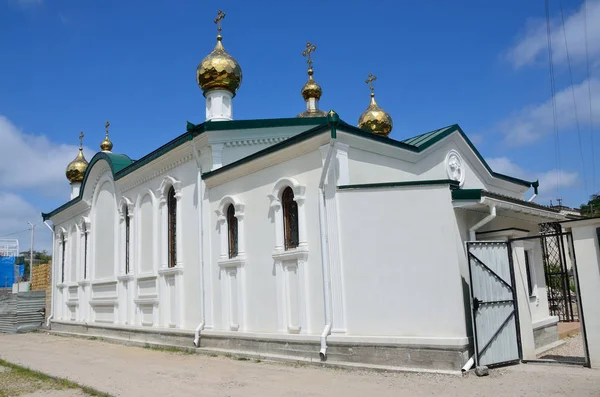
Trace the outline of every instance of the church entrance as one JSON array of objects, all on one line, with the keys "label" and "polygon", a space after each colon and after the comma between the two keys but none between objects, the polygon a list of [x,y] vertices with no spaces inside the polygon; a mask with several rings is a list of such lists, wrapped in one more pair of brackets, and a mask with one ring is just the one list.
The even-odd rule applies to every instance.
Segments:
[{"label": "church entrance", "polygon": [[535,255],[531,255],[525,250],[525,261],[528,292],[528,296],[532,296],[533,288],[537,288],[533,268],[533,261],[540,260],[543,266],[543,285],[547,299],[549,314],[558,318],[559,347],[536,355],[536,360],[526,360],[531,361],[551,362],[590,366],[587,342],[585,336],[584,313],[580,294],[579,279],[572,233],[564,231],[560,223],[546,223],[540,225],[540,235],[512,239],[508,241],[512,248],[517,244],[529,244],[534,247],[540,247]]}]

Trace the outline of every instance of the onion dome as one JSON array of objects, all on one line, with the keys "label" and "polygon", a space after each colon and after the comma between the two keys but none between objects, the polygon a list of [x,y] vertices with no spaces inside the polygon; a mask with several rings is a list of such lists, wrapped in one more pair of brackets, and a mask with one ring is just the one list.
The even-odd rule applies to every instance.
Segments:
[{"label": "onion dome", "polygon": [[100,146],[101,150],[105,152],[109,152],[112,151],[113,145],[109,138],[109,134],[108,130],[110,125],[110,123],[108,120],[105,125],[106,130],[106,134],[104,139],[101,143]]},{"label": "onion dome", "polygon": [[302,96],[306,103],[306,110],[298,115],[297,117],[323,117],[327,116],[327,112],[318,109],[318,102],[322,94],[322,90],[319,84],[313,78],[314,71],[312,65],[311,53],[316,50],[316,46],[308,42],[305,49],[302,54],[307,57],[308,57],[307,62],[309,66],[308,71],[308,79],[301,91]]},{"label": "onion dome", "polygon": [[204,95],[208,92],[212,90],[222,89],[231,92],[234,96],[241,84],[242,80],[242,71],[240,66],[234,58],[226,52],[222,44],[220,21],[226,16],[220,9],[218,15],[214,22],[218,25],[217,43],[212,52],[205,57],[200,63],[197,68],[197,82],[199,86],[203,91]]},{"label": "onion dome", "polygon": [[84,135],[83,132],[80,135],[80,144],[79,151],[76,157],[73,161],[69,163],[66,169],[66,176],[70,183],[81,182],[83,179],[88,166],[88,163],[84,156],[83,152],[82,143],[82,139]]},{"label": "onion dome", "polygon": [[387,137],[392,131],[393,124],[391,116],[378,105],[375,99],[374,89],[372,83],[376,80],[376,76],[369,74],[369,78],[365,82],[370,85],[371,95],[370,93],[371,98],[369,106],[361,115],[358,122],[358,127],[365,131],[374,133],[374,134]]}]

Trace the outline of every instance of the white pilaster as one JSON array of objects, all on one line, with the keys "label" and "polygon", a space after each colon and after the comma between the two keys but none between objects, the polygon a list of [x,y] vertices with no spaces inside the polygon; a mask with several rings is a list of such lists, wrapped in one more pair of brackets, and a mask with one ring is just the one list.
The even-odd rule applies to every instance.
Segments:
[{"label": "white pilaster", "polygon": [[[337,197],[336,195],[338,180],[337,166],[330,166],[326,179],[325,186],[325,200],[327,221],[328,245],[330,268],[332,316],[333,323],[332,328],[332,333],[345,333],[346,329],[344,303],[343,278],[343,271],[341,261],[339,241],[339,232],[337,202]],[[329,146],[321,146],[321,150],[323,165],[326,158]],[[337,147],[334,159],[339,162]],[[342,161],[345,156],[341,156]]]}]

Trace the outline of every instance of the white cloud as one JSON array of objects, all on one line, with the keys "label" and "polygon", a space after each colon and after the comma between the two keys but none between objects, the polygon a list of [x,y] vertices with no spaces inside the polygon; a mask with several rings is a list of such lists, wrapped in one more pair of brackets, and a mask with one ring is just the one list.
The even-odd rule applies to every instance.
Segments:
[{"label": "white cloud", "polygon": [[[0,114],[0,141],[6,149],[0,157],[0,189],[8,189],[12,190],[25,188],[34,189],[44,194],[67,196],[70,189],[65,176],[66,165],[75,158],[79,147],[75,145],[55,144],[42,135],[33,135],[22,132],[5,117]],[[89,162],[90,159],[89,150],[83,149]],[[72,140],[76,141],[75,133]]]},{"label": "white cloud", "polygon": [[36,224],[35,231],[35,241],[34,246],[35,250],[51,250],[51,234],[45,225],[41,223],[41,211],[33,206],[17,194],[5,192],[0,192],[0,239],[19,239],[20,251],[24,251],[30,248],[31,237],[28,222]]},{"label": "white cloud", "polygon": [[[529,22],[524,34],[506,54],[507,58],[516,69],[542,61],[547,66],[547,32],[545,19],[534,19]],[[574,14],[565,15],[565,24],[569,53],[572,63],[577,64],[584,64],[586,60],[584,2]],[[588,49],[590,58],[594,60],[600,58],[600,7],[600,0],[587,0],[587,9]],[[561,17],[557,8],[556,12],[558,15],[551,20],[551,34],[554,64],[567,64],[567,54]]]},{"label": "white cloud", "polygon": [[[499,123],[496,128],[501,131],[504,136],[504,143],[509,146],[521,146],[534,143],[547,135],[553,134],[553,119],[552,100],[548,98],[547,102],[528,106],[521,110],[512,114]],[[559,133],[564,133],[566,129],[574,129],[577,121],[573,105],[573,96],[570,85],[568,87],[556,93],[557,122]],[[589,109],[590,100],[588,88],[588,79],[574,86],[575,97],[582,136],[589,136]],[[600,120],[600,80],[593,78],[589,80],[592,97],[592,114],[594,120]]]},{"label": "white cloud", "polygon": [[539,201],[552,198],[558,189],[573,187],[579,185],[580,181],[578,173],[569,171],[552,169],[544,172],[537,172],[524,169],[505,156],[504,157],[488,158],[486,161],[493,171],[504,174],[527,180],[539,180],[540,186],[540,200],[536,200]]}]

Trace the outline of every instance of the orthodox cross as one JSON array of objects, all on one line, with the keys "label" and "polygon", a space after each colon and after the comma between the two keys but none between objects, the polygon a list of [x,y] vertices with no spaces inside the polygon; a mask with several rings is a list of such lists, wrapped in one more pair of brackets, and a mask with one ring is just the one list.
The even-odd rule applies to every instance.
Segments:
[{"label": "orthodox cross", "polygon": [[372,94],[374,93],[374,90],[373,83],[376,79],[376,76],[372,75],[374,74],[369,73],[367,80],[366,78],[366,83],[369,84],[369,87]]},{"label": "orthodox cross", "polygon": [[312,64],[313,62],[311,58],[311,53],[313,53],[316,49],[316,45],[312,44],[309,42],[307,42],[306,47],[306,48],[302,53],[302,55],[308,58],[307,60],[308,66],[309,64],[309,69],[312,69]]},{"label": "orthodox cross", "polygon": [[216,18],[214,19],[214,23],[217,24],[218,35],[219,33],[220,35],[221,29],[222,31],[221,26],[220,24],[226,15],[222,10],[218,10],[218,13]]},{"label": "orthodox cross", "polygon": [[82,133],[81,131],[79,136],[80,144],[80,149],[82,149],[82,142],[84,135],[83,131]]},{"label": "orthodox cross", "polygon": [[109,129],[110,123],[109,121],[106,121],[105,127],[106,131],[106,136],[108,136]]}]

